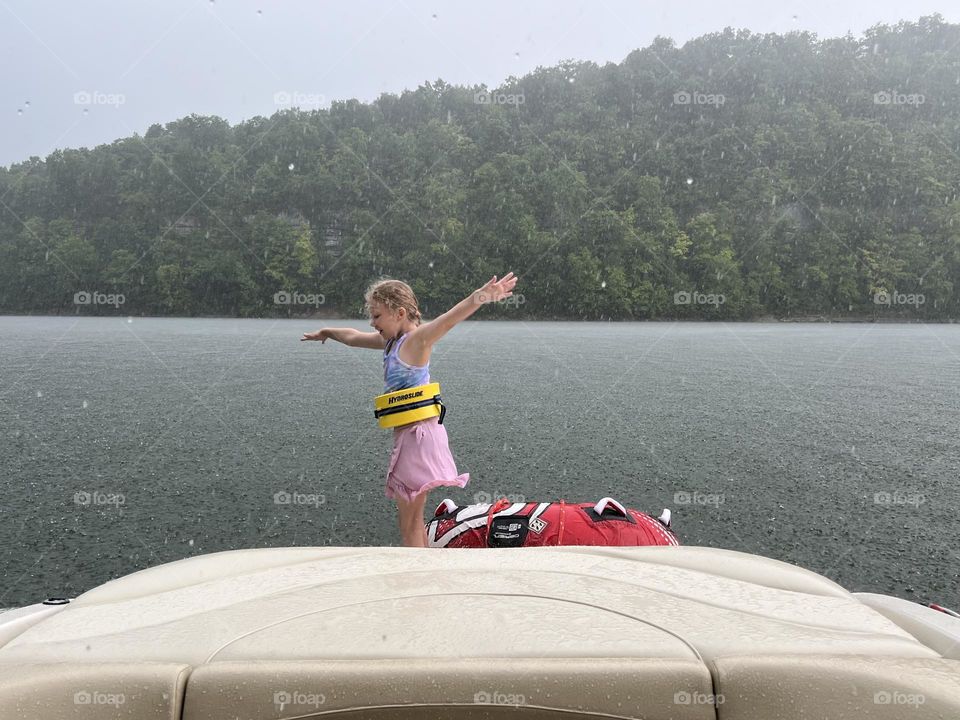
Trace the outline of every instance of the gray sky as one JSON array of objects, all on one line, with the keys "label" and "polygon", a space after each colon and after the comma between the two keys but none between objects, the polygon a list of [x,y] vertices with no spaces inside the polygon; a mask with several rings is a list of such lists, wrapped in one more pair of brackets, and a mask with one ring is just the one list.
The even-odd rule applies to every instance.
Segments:
[{"label": "gray sky", "polygon": [[948,22],[960,22],[960,4],[953,0],[866,0],[744,1],[486,0],[471,3],[409,0],[331,2],[300,0],[0,0],[0,166],[65,147],[95,146],[192,113],[218,115],[234,123],[258,115],[270,116],[289,98],[304,108],[328,105],[331,100],[354,98],[369,102],[383,92],[397,93],[440,78],[451,84],[485,83],[493,89],[507,78],[567,59],[619,62],[631,51],[648,45],[657,34],[672,37],[679,43],[730,26],[763,33],[807,29],[823,37],[857,34],[877,22],[890,24],[940,12]]}]

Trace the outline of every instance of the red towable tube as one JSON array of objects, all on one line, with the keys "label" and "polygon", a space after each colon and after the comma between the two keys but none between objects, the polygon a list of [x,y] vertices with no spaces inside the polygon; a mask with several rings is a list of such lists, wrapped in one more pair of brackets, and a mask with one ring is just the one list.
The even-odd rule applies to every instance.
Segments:
[{"label": "red towable tube", "polygon": [[628,509],[612,498],[604,498],[596,503],[567,503],[563,500],[549,503],[523,502],[513,503],[504,498],[492,504],[484,503],[459,507],[447,498],[436,509],[433,519],[427,524],[428,546],[449,548],[518,547],[570,545],[593,546],[676,546],[680,543],[670,528],[669,510],[657,519],[633,509]]}]

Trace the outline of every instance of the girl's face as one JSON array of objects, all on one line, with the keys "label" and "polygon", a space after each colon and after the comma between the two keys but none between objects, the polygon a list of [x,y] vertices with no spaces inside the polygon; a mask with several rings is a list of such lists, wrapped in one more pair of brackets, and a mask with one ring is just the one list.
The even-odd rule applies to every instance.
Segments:
[{"label": "girl's face", "polygon": [[389,308],[377,302],[370,303],[370,325],[381,334],[381,336],[388,340],[397,336],[403,327],[406,312],[403,308],[393,311]]}]

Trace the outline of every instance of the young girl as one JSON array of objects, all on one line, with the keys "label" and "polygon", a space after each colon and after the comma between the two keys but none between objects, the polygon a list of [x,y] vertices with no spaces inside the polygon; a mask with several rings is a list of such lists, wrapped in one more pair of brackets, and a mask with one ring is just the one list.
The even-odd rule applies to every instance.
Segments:
[{"label": "young girl", "polygon": [[[374,332],[364,333],[352,328],[325,328],[302,336],[301,340],[336,340],[350,346],[383,350],[385,393],[429,383],[429,359],[434,344],[457,324],[471,315],[482,305],[510,297],[518,279],[511,272],[498,281],[496,276],[449,310],[433,320],[422,324],[417,300],[410,286],[401,281],[387,279],[371,284],[364,296]],[[459,474],[449,448],[446,430],[436,416],[394,428],[393,449],[387,473],[385,495],[397,502],[400,531],[405,546],[426,547],[427,541],[423,512],[429,490],[442,485],[464,487],[469,480],[469,473]]]}]

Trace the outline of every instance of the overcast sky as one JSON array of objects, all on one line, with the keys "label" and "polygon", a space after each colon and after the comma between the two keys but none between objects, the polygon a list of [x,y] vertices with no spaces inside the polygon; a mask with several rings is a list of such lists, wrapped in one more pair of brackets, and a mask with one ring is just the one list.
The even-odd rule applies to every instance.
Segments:
[{"label": "overcast sky", "polygon": [[657,34],[672,37],[679,43],[728,26],[759,32],[813,31],[823,38],[858,33],[879,22],[890,24],[940,12],[949,22],[960,22],[960,2],[953,0],[865,0],[743,1],[487,0],[473,2],[274,0],[0,0],[0,166],[65,147],[92,147],[192,113],[219,115],[234,123],[258,115],[270,116],[289,98],[303,107],[325,106],[335,99],[373,100],[382,92],[399,92],[439,78],[451,84],[486,84],[493,89],[507,78],[567,59],[620,62],[630,51],[648,45]]}]

